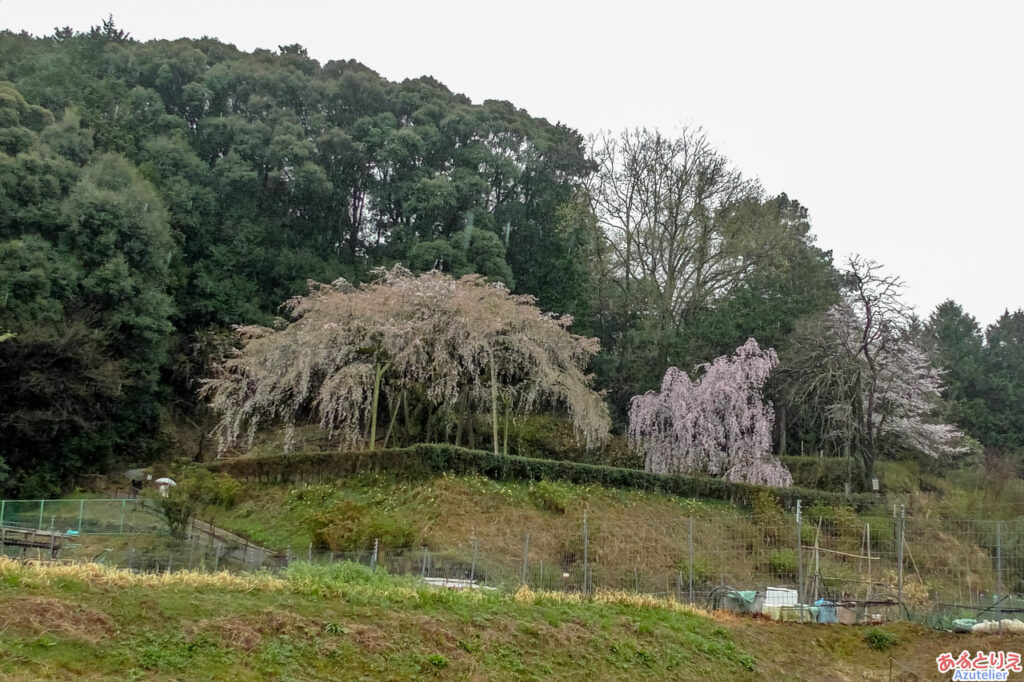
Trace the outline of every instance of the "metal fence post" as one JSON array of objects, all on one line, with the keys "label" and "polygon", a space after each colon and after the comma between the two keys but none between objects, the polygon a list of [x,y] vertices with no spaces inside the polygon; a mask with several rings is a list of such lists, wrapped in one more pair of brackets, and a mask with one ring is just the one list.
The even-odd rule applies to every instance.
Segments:
[{"label": "metal fence post", "polygon": [[897,559],[898,565],[897,601],[902,608],[902,600],[904,572],[903,559],[905,536],[905,505],[901,505],[900,514],[898,521],[898,555]]},{"label": "metal fence post", "polygon": [[40,506],[38,524],[37,529],[42,531],[43,527],[43,509],[44,511],[45,500],[40,500]]},{"label": "metal fence post", "polygon": [[798,602],[802,603],[803,581],[802,541],[802,525],[801,502],[799,498],[796,502],[797,549],[798,567],[798,575],[797,598]]},{"label": "metal fence post", "polygon": [[4,525],[3,524],[3,520],[5,508],[6,500],[0,500],[0,526]]},{"label": "metal fence post", "polygon": [[525,536],[523,555],[521,584],[527,585],[527,569],[528,561],[529,541],[530,535],[528,531]]},{"label": "metal fence post", "polygon": [[[291,560],[292,560],[291,555],[290,545],[289,544],[286,548],[286,566],[290,566]],[[212,535],[211,537],[211,545],[212,543]]]},{"label": "metal fence post", "polygon": [[688,520],[689,522],[688,549],[688,568],[689,590],[689,603],[694,604],[694,575],[693,562],[694,558],[693,545],[693,518],[691,515]]},{"label": "metal fence post", "polygon": [[472,583],[475,579],[475,569],[477,558],[478,546],[478,542],[474,532],[473,541],[473,549],[471,569],[470,576],[470,580]]},{"label": "metal fence post", "polygon": [[584,508],[583,517],[583,593],[588,595],[588,572],[589,568],[588,545],[588,535],[587,512],[586,508]]},{"label": "metal fence post", "polygon": [[119,534],[124,534],[124,527],[126,507],[127,500],[123,498],[122,503],[121,517]]},{"label": "metal fence post", "polygon": [[996,521],[996,556],[997,566],[996,570],[997,578],[997,593],[996,598],[999,605],[1000,633],[1002,630],[1002,617],[1003,613],[1002,600],[1003,595],[1002,564],[1001,539],[1001,521]]},{"label": "metal fence post", "polygon": [[374,542],[373,553],[372,553],[370,565],[371,570],[375,570],[378,561],[379,539],[375,537]]},{"label": "metal fence post", "polygon": [[81,499],[80,502],[78,525],[77,529],[79,534],[81,534],[83,517],[84,511],[84,499]]}]

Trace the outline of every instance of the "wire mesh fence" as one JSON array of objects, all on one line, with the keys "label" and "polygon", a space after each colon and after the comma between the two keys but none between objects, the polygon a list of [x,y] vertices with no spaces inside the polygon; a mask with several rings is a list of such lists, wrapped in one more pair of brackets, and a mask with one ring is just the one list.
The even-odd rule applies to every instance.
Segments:
[{"label": "wire mesh fence", "polygon": [[136,498],[132,499],[27,500],[0,500],[0,527],[17,528],[41,531],[53,530],[64,533],[81,534],[159,533],[166,528],[166,523],[155,503],[151,500]]},{"label": "wire mesh fence", "polygon": [[[899,508],[887,516],[866,517],[833,509],[809,509],[796,514],[685,516],[665,520],[656,527],[639,524],[628,532],[610,530],[584,513],[538,528],[506,527],[454,541],[430,542],[420,547],[390,547],[379,541],[365,547],[318,548],[312,545],[276,553],[197,521],[181,539],[172,537],[153,503],[141,500],[4,501],[1,526],[11,533],[19,529],[40,533],[51,529],[62,538],[58,559],[106,563],[138,571],[213,570],[279,570],[298,560],[322,565],[348,560],[442,586],[511,591],[523,585],[538,589],[585,593],[607,589],[643,593],[699,604],[729,607],[736,593],[789,594],[797,604],[812,605],[822,599],[849,607],[857,620],[905,618],[941,622],[964,616],[995,619],[1024,612],[1024,520],[953,520],[905,516]],[[0,536],[0,551],[9,556],[44,559],[49,557],[45,533],[35,544],[11,542],[11,535]]]}]

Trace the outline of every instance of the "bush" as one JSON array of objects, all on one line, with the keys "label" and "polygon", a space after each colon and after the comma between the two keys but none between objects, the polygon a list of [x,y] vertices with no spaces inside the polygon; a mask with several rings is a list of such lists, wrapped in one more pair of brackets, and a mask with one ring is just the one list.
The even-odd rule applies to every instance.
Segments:
[{"label": "bush", "polygon": [[867,630],[864,635],[864,641],[869,647],[878,651],[884,651],[898,644],[899,640],[896,634],[890,631],[880,628],[872,627]]},{"label": "bush", "polygon": [[845,491],[845,484],[848,480],[851,484],[851,492],[862,492],[864,487],[863,464],[859,458],[848,457],[783,456],[779,458],[792,475],[796,486],[841,493]]},{"label": "bush", "polygon": [[564,514],[572,504],[573,500],[574,490],[566,484],[544,480],[531,484],[529,492],[530,499],[539,509],[560,514]]},{"label": "bush", "polygon": [[763,570],[778,577],[795,578],[798,572],[798,559],[795,551],[790,549],[779,549],[769,553],[766,560],[763,565]]},{"label": "bush", "polygon": [[600,446],[588,450],[577,441],[571,422],[565,419],[546,415],[529,415],[516,418],[509,428],[509,451],[523,457],[577,462],[637,469],[644,469],[643,455],[631,448],[624,437],[613,436]]},{"label": "bush", "polygon": [[198,466],[191,466],[182,472],[177,485],[170,487],[165,498],[156,488],[147,489],[146,495],[155,501],[164,517],[173,536],[181,537],[193,519],[213,508],[231,509],[237,502],[240,491],[240,483],[224,472],[216,473]]},{"label": "bush", "polygon": [[[716,563],[713,559],[702,553],[696,552],[693,558],[693,566],[694,587],[700,589],[706,588],[716,583],[720,573]],[[684,586],[688,585],[688,578],[690,566],[688,558],[683,558],[675,566],[676,570],[680,573]]]},{"label": "bush", "polygon": [[355,551],[370,548],[375,539],[388,546],[397,547],[413,546],[418,538],[418,528],[409,520],[387,512],[377,508],[346,500],[337,503],[329,510],[311,514],[308,522],[316,542],[319,546],[328,548],[332,552]]},{"label": "bush", "polygon": [[499,481],[559,481],[665,493],[683,497],[725,500],[749,507],[759,492],[770,490],[786,508],[793,508],[798,498],[806,504],[849,505],[859,511],[874,508],[880,500],[869,494],[846,495],[800,488],[772,488],[751,484],[730,482],[719,478],[659,474],[638,470],[570,462],[500,455],[442,444],[422,444],[407,448],[370,451],[301,453],[219,460],[210,464],[211,470],[230,474],[235,477],[269,482],[294,480],[310,482],[327,482],[361,473],[387,473],[415,478],[429,477],[449,473],[458,475],[477,474]]}]

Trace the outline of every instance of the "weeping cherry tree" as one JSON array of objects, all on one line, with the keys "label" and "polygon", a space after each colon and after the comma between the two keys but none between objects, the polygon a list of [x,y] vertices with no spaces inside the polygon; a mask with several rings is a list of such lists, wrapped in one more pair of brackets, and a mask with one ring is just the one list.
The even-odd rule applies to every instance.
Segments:
[{"label": "weeping cherry tree", "polygon": [[792,477],[779,460],[770,454],[774,413],[772,406],[762,399],[761,390],[778,361],[774,349],[761,349],[754,339],[750,339],[731,356],[723,356],[696,368],[695,373],[704,372],[693,380],[683,371],[671,366],[666,372],[659,392],[652,391],[632,399],[629,412],[629,436],[632,443],[645,452],[645,470],[660,473],[704,474],[724,477],[729,480],[778,486],[791,486]]},{"label": "weeping cherry tree", "polygon": [[[202,389],[221,418],[217,430],[222,449],[244,436],[250,444],[260,424],[281,424],[287,429],[286,448],[291,448],[296,421],[314,419],[344,446],[375,448],[381,432],[379,417],[389,420],[382,445],[386,448],[400,411],[408,417],[410,399],[426,407],[429,422],[436,417],[490,412],[494,453],[499,450],[499,411],[505,412],[507,452],[507,420],[509,412],[521,414],[552,405],[565,410],[573,422],[577,438],[591,448],[605,438],[610,427],[609,411],[584,370],[599,348],[598,341],[569,333],[570,317],[542,314],[531,297],[512,295],[501,283],[489,283],[477,274],[456,279],[435,271],[416,276],[398,265],[392,270],[378,270],[376,281],[356,288],[341,279],[330,285],[311,282],[308,295],[296,297],[284,305],[292,321],[279,330],[251,326],[238,328],[243,345]],[[391,408],[382,412],[382,396]]]}]

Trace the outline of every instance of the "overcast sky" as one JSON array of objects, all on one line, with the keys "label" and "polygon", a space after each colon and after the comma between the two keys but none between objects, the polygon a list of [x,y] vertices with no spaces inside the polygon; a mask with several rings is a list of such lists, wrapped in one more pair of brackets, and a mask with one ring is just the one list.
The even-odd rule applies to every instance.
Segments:
[{"label": "overcast sky", "polygon": [[428,74],[475,100],[504,99],[552,121],[561,121],[584,132],[653,125],[669,132],[683,125],[701,126],[745,174],[758,177],[770,193],[786,192],[809,208],[819,244],[834,251],[838,262],[854,251],[881,262],[908,282],[907,296],[923,316],[945,298],[955,298],[985,326],[1006,309],[1024,308],[1024,2],[1019,0],[951,2],[785,1],[624,2],[364,0],[360,2],[232,2],[177,0],[172,2],[0,0],[0,27],[45,35],[58,25],[84,30],[112,13],[118,26],[139,39],[213,36],[247,50],[301,42],[318,61],[355,58],[393,81]]}]

